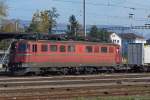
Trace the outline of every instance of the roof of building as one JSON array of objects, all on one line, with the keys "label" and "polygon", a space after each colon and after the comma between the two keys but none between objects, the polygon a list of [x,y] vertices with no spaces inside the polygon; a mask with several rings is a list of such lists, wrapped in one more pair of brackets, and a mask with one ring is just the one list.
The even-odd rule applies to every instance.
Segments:
[{"label": "roof of building", "polygon": [[150,44],[150,39],[148,39],[147,41],[146,39],[147,44]]},{"label": "roof of building", "polygon": [[124,34],[119,34],[119,36],[123,39],[131,40],[132,39],[144,39],[144,37],[133,33],[122,33]]}]

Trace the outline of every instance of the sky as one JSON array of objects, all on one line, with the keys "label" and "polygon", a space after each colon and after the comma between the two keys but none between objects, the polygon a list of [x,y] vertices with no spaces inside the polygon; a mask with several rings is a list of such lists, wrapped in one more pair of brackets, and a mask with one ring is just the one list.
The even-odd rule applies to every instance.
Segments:
[{"label": "sky", "polygon": [[[86,23],[92,25],[122,25],[126,26],[135,25],[144,25],[145,23],[149,23],[149,18],[148,17],[150,14],[150,0],[86,0]],[[58,19],[57,20],[58,23],[67,23],[70,15],[74,14],[79,22],[82,23],[83,21],[83,0],[5,0],[7,5],[8,5],[8,18],[11,19],[30,20],[32,19],[32,14],[38,10],[45,10],[50,9],[53,7],[55,7],[60,15]],[[133,18],[129,18],[129,14],[134,14]]]}]

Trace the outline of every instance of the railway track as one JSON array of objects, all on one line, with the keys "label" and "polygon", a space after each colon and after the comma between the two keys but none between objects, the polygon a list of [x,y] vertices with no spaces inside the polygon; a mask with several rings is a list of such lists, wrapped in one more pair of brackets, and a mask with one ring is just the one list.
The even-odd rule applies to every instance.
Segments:
[{"label": "railway track", "polygon": [[97,75],[77,76],[60,76],[40,77],[1,77],[0,80],[0,100],[10,100],[14,99],[21,100],[60,100],[73,100],[73,98],[81,97],[85,97],[106,96],[120,96],[137,95],[141,95],[141,96],[150,94],[150,74],[140,74],[136,73],[138,74],[116,74],[110,75],[112,74],[106,75]]}]

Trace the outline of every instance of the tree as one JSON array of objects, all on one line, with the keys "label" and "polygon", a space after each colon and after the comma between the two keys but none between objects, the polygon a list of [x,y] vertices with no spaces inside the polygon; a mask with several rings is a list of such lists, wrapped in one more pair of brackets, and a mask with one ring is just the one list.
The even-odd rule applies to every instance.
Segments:
[{"label": "tree", "polygon": [[40,22],[40,18],[39,11],[38,11],[34,13],[32,19],[32,20],[28,29],[27,28],[27,32],[39,32],[38,25],[39,27]]},{"label": "tree", "polygon": [[[6,15],[6,11],[7,7],[4,0],[0,0],[0,24],[3,24],[2,23],[3,17],[7,16]],[[0,32],[1,30],[1,25],[0,26]]]},{"label": "tree", "polygon": [[75,16],[73,15],[71,15],[69,19],[69,24],[67,26],[68,32],[67,33],[69,37],[75,37],[79,34],[78,33],[80,26],[78,21],[77,21]]},{"label": "tree", "polygon": [[4,1],[5,0],[0,0],[0,17],[2,17],[6,16],[6,11],[7,7]]},{"label": "tree", "polygon": [[110,33],[107,31],[102,29],[98,29],[96,25],[93,25],[90,31],[89,36],[101,42],[110,42],[110,37],[109,39]]},{"label": "tree", "polygon": [[99,33],[102,35],[100,37],[102,42],[110,42],[110,32],[107,31],[103,29],[102,29],[98,31],[100,32]]},{"label": "tree", "polygon": [[57,12],[56,8],[52,8],[52,10],[45,10],[40,12],[38,11],[35,13],[34,13],[31,24],[30,25],[27,31],[30,32],[38,32],[47,33],[51,33],[52,32],[52,28],[56,26],[56,18],[58,18],[59,14]]},{"label": "tree", "polygon": [[41,18],[40,22],[41,21],[39,26],[39,30],[40,32],[44,32],[47,33],[52,31],[48,29],[50,29],[50,25],[49,18],[48,11],[42,11],[44,12],[40,12],[40,20]]},{"label": "tree", "polygon": [[93,25],[90,31],[89,35],[92,37],[96,37],[100,34],[99,33],[98,29],[96,25]]},{"label": "tree", "polygon": [[52,10],[48,10],[46,11],[49,17],[49,32],[51,33],[52,32],[52,28],[56,26],[57,23],[56,20],[59,16],[59,14],[57,12],[56,8],[52,8]]}]

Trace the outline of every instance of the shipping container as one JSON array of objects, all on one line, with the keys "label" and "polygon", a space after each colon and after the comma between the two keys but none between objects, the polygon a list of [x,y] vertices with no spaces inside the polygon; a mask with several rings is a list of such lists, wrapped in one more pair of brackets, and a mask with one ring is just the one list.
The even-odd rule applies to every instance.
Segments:
[{"label": "shipping container", "polygon": [[150,64],[150,45],[145,45],[141,43],[132,43],[128,45],[128,64],[137,65],[145,65]]},{"label": "shipping container", "polygon": [[150,64],[150,45],[145,45],[144,48],[144,63],[146,64]]}]

